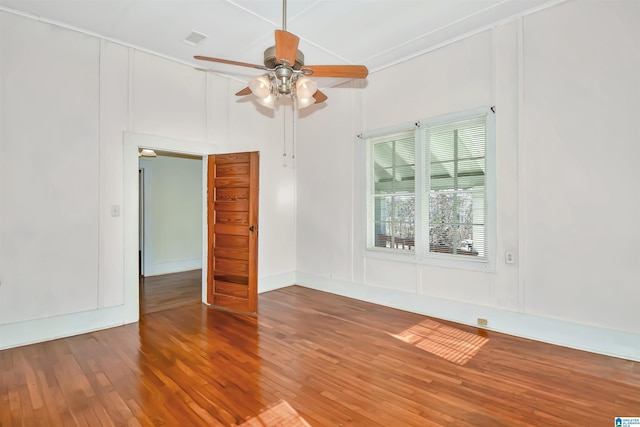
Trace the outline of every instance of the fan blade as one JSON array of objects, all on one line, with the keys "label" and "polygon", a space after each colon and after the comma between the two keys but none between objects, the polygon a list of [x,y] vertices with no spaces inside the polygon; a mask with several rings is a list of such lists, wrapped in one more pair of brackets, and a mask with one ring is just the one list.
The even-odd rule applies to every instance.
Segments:
[{"label": "fan blade", "polygon": [[246,67],[259,69],[264,70],[268,70],[268,68],[264,66],[260,65],[253,64],[235,61],[223,59],[204,56],[194,56],[195,59],[213,62],[215,62],[233,65]]},{"label": "fan blade", "polygon": [[282,60],[287,60],[291,67],[295,64],[298,49],[299,39],[296,35],[283,30],[275,30],[275,39],[276,61],[279,62]]},{"label": "fan blade", "polygon": [[328,97],[323,93],[319,90],[317,90],[313,95],[316,104],[321,103],[327,100]]},{"label": "fan blade", "polygon": [[237,96],[243,96],[248,95],[252,93],[251,89],[248,87],[247,87],[234,94]]},{"label": "fan blade", "polygon": [[365,66],[357,65],[327,65],[309,66],[305,65],[302,69],[311,69],[312,71],[311,76],[316,77],[325,77],[348,78],[355,78],[359,79],[366,78],[368,74],[368,70]]}]

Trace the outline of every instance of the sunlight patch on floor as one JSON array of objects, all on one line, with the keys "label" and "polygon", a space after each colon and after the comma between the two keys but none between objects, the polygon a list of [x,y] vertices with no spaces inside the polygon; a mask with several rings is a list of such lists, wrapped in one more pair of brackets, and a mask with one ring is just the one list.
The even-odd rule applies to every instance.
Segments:
[{"label": "sunlight patch on floor", "polygon": [[237,427],[311,427],[286,401],[282,400],[271,406],[256,416],[242,423]]},{"label": "sunlight patch on floor", "polygon": [[428,319],[398,334],[390,334],[394,337],[407,343],[411,344],[420,349],[460,365],[467,363],[471,358],[477,354],[480,349],[489,339]]}]

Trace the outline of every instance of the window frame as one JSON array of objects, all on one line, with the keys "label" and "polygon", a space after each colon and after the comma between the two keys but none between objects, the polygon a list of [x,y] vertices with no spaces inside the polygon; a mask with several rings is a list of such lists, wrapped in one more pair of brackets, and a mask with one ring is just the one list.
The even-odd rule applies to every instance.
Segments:
[{"label": "window frame", "polygon": [[[485,107],[444,115],[362,133],[359,137],[365,141],[364,195],[363,218],[364,254],[366,258],[378,259],[480,271],[495,271],[496,261],[496,191],[495,114],[492,107]],[[424,234],[424,224],[427,219],[422,216],[427,215],[430,189],[425,186],[428,159],[425,155],[425,128],[471,119],[479,117],[485,117],[485,224],[486,256],[482,258],[424,251],[425,243],[429,241],[429,236]],[[375,219],[375,210],[372,205],[375,198],[373,151],[374,139],[409,131],[414,131],[415,165],[415,185],[413,194],[415,195],[415,246],[413,251],[379,247],[375,246],[375,234],[373,226]]]}]

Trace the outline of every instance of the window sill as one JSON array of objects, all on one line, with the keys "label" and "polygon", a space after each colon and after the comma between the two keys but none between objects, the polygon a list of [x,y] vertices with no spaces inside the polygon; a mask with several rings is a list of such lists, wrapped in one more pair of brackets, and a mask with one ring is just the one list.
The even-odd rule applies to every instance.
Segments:
[{"label": "window sill", "polygon": [[383,249],[367,248],[364,252],[365,258],[423,265],[428,266],[448,268],[473,271],[486,272],[495,272],[495,263],[490,259],[467,256],[459,256],[455,258],[451,255],[446,255],[435,253],[427,255],[423,255],[408,251]]}]

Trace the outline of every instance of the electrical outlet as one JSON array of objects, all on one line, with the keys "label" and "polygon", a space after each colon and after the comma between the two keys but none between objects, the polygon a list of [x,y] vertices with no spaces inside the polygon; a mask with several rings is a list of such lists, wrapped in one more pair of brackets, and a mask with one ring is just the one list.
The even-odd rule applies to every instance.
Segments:
[{"label": "electrical outlet", "polygon": [[477,324],[481,326],[488,326],[488,320],[483,318],[477,318]]},{"label": "electrical outlet", "polygon": [[513,252],[508,251],[506,252],[505,253],[505,262],[508,264],[515,264],[515,257]]}]

